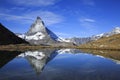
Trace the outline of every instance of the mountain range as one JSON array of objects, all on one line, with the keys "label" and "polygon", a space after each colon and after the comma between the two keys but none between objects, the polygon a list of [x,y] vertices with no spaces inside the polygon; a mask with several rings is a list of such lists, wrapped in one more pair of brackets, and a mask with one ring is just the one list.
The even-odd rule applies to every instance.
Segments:
[{"label": "mountain range", "polygon": [[24,34],[15,34],[6,28],[1,24],[0,25],[0,34],[1,36],[0,41],[0,45],[15,44],[27,43],[28,45],[28,43],[32,45],[41,45],[56,46],[76,46],[74,45],[78,46],[82,44],[85,44],[91,42],[96,41],[104,37],[106,37],[107,38],[116,34],[120,34],[120,28],[118,27],[114,28],[112,31],[96,35],[89,37],[82,38],[78,37],[68,38],[62,39],[64,38],[60,38],[54,33],[49,29],[46,27],[44,23],[40,17],[37,17],[37,18],[30,27],[30,29]]},{"label": "mountain range", "polygon": [[87,43],[93,41],[95,41],[103,37],[108,37],[116,34],[120,34],[120,27],[115,27],[112,31],[104,33],[98,34],[99,35],[94,35],[90,37],[80,38],[80,37],[66,38],[65,40],[69,42],[73,42],[74,44],[79,45]]},{"label": "mountain range", "polygon": [[64,38],[60,38],[54,33],[46,27],[45,27],[44,23],[40,17],[37,17],[36,21],[32,24],[29,30],[29,31],[24,34],[18,34],[19,37],[24,39],[30,43],[36,45],[50,45],[55,43],[59,44],[58,43],[62,44],[61,43],[67,44],[65,43],[69,44],[67,43],[72,43],[76,45],[84,44],[89,42],[92,41],[100,39],[102,37],[106,37],[111,36],[115,34],[119,34],[120,32],[120,28],[118,27],[117,27],[111,31],[106,33],[101,33],[103,34],[96,35],[89,37],[82,38],[78,37],[68,38],[62,39]]},{"label": "mountain range", "polygon": [[108,37],[116,34],[120,34],[120,27],[115,27],[112,31],[100,34],[92,36],[93,41],[94,40],[97,40],[103,37]]},{"label": "mountain range", "polygon": [[118,27],[115,28],[110,32],[99,34],[100,35],[92,36],[92,38],[93,40],[88,43],[86,43],[79,46],[82,48],[89,48],[102,49],[114,49],[118,50],[120,46],[120,28]]}]

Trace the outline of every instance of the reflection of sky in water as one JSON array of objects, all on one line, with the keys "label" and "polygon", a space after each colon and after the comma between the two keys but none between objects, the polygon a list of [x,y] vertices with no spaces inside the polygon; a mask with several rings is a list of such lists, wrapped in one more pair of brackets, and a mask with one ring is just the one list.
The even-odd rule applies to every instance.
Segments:
[{"label": "reflection of sky in water", "polygon": [[81,54],[60,54],[60,55],[58,54],[53,60],[49,62],[43,71],[41,75],[42,79],[49,80],[81,80],[79,79],[86,80],[92,80],[90,79],[98,80],[96,79],[105,80],[119,80],[120,78],[119,76],[120,72],[120,65],[115,65],[117,64],[108,59],[99,57],[100,56],[94,56],[90,54],[85,54],[79,53]]},{"label": "reflection of sky in water", "polygon": [[[67,52],[61,53],[59,55],[58,51],[52,51],[55,52],[50,55],[50,54],[44,55],[48,56],[42,59],[34,58],[38,56],[39,55],[35,55],[32,58],[32,56],[28,54],[28,56],[17,57],[13,59],[13,60],[9,62],[1,68],[0,69],[0,80],[120,80],[120,75],[119,77],[120,71],[120,65],[115,63],[117,62],[116,61],[111,59],[107,58],[97,55],[88,54],[84,53],[76,53],[72,54],[71,52],[75,52],[73,51],[69,52],[67,49]],[[36,73],[39,72],[39,74]],[[34,50],[33,53],[34,54]],[[40,64],[40,68],[39,66]]]}]

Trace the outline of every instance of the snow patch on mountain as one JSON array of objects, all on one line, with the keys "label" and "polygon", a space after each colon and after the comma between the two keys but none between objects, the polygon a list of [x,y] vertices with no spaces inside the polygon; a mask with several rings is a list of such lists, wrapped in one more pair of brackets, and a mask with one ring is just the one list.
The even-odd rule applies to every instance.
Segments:
[{"label": "snow patch on mountain", "polygon": [[71,42],[71,40],[69,39],[60,38],[60,40],[58,41],[63,42]]},{"label": "snow patch on mountain", "polygon": [[92,40],[97,40],[101,38],[102,37],[108,37],[116,34],[120,34],[120,27],[115,27],[111,32],[103,33],[98,35],[92,36]]},{"label": "snow patch on mountain", "polygon": [[17,33],[16,35],[21,38],[24,39],[25,39],[25,34],[19,34]]},{"label": "snow patch on mountain", "polygon": [[39,32],[37,32],[37,33],[33,35],[25,36],[25,39],[28,40],[39,40],[44,38],[45,36],[43,33]]}]

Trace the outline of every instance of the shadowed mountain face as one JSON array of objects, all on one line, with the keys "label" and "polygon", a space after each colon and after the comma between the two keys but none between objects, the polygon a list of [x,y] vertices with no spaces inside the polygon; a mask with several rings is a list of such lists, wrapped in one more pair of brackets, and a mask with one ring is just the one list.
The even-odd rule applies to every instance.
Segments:
[{"label": "shadowed mountain face", "polygon": [[5,45],[12,44],[16,44],[29,43],[24,40],[15,35],[15,34],[6,28],[1,24],[0,25],[0,45]]}]

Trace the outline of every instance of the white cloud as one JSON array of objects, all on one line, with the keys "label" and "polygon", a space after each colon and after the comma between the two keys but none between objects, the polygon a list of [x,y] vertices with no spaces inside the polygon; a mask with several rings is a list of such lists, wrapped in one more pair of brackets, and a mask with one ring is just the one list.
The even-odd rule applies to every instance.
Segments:
[{"label": "white cloud", "polygon": [[52,5],[56,3],[56,1],[59,1],[57,0],[9,0],[10,3],[18,5],[27,6],[45,6]]},{"label": "white cloud", "polygon": [[12,21],[20,23],[25,23],[23,24],[30,23],[30,24],[37,18],[35,17],[40,16],[45,23],[45,25],[49,26],[54,24],[61,23],[63,21],[63,17],[55,13],[48,11],[30,11],[32,12],[27,12],[20,15],[15,15],[4,13],[0,13],[0,18],[5,20]]},{"label": "white cloud", "polygon": [[35,11],[30,13],[28,12],[30,14],[26,15],[26,14],[24,15],[30,17],[31,16],[35,18],[36,16],[40,16],[46,24],[46,25],[50,25],[59,23],[63,21],[63,16],[61,16],[55,13],[48,11]]},{"label": "white cloud", "polygon": [[88,22],[92,23],[97,22],[93,19],[89,18],[80,18],[80,22]]},{"label": "white cloud", "polygon": [[[87,32],[90,34],[97,32],[96,20],[91,18],[87,18],[83,17],[84,18],[80,18],[79,20],[81,27],[83,27],[85,32]],[[84,32],[83,31],[83,33],[84,33]],[[85,34],[86,34],[87,33],[85,33]]]},{"label": "white cloud", "polygon": [[32,18],[30,18],[22,16],[18,15],[20,16],[16,15],[14,15],[2,13],[0,13],[0,17],[1,19],[13,22],[22,23],[26,24],[27,23],[31,23],[32,22]]},{"label": "white cloud", "polygon": [[83,4],[86,5],[90,6],[94,6],[95,4],[94,0],[82,0]]}]

